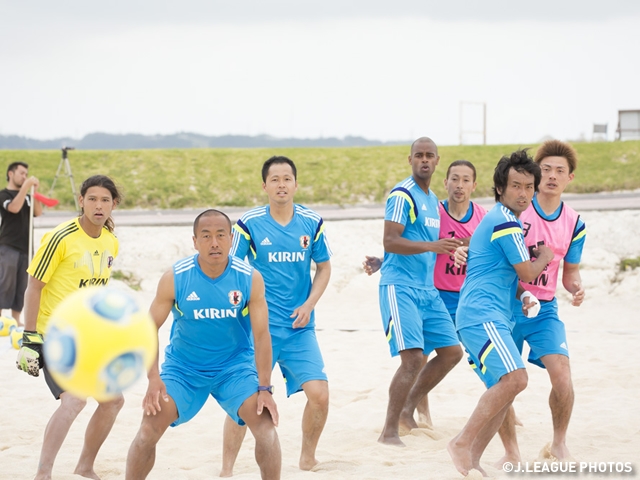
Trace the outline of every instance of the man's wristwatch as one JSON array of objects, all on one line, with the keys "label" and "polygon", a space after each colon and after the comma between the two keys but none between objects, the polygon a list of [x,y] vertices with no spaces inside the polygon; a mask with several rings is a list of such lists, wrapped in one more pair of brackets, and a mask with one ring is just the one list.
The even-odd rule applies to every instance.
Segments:
[{"label": "man's wristwatch", "polygon": [[265,391],[271,394],[273,394],[274,388],[273,384],[268,386],[258,386],[258,392],[263,391]]}]

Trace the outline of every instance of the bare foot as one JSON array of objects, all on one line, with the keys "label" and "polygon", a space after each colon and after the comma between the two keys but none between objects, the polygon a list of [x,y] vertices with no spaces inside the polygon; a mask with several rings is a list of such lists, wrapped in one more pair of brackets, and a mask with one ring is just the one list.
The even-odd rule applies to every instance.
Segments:
[{"label": "bare foot", "polygon": [[229,470],[222,468],[219,474],[219,477],[227,478],[233,476],[233,469]]},{"label": "bare foot", "polygon": [[451,457],[455,467],[462,475],[466,477],[473,468],[470,451],[466,449],[456,446],[456,442],[458,437],[456,437],[450,441],[447,446],[447,450]]},{"label": "bare foot", "polygon": [[434,440],[438,440],[442,438],[441,434],[435,430],[431,428],[419,428],[421,427],[410,430],[410,435],[422,437],[426,437],[430,438]]},{"label": "bare foot", "polygon": [[94,469],[81,469],[78,465],[74,471],[74,475],[78,475],[95,480],[100,480],[100,477],[92,470]]},{"label": "bare foot", "polygon": [[470,476],[474,469],[475,470],[479,471],[482,475],[484,477],[489,477],[489,476],[486,472],[480,465],[481,464],[477,463],[475,464],[474,464],[473,468],[470,472]]},{"label": "bare foot", "polygon": [[406,422],[401,418],[400,418],[398,426],[398,435],[401,436],[409,435],[413,429],[418,428],[419,428],[416,422],[411,417],[411,422]]},{"label": "bare foot", "polygon": [[487,476],[486,472],[479,470],[475,468],[470,470],[468,474],[465,476],[465,480],[480,480]]},{"label": "bare foot", "polygon": [[409,431],[415,428],[418,428],[418,425],[413,417],[413,415],[402,410],[399,420],[399,429],[405,429]]},{"label": "bare foot", "polygon": [[308,471],[312,470],[315,466],[319,464],[319,461],[315,459],[315,457],[308,458],[304,458],[301,456],[299,463],[299,467],[301,470]]},{"label": "bare foot", "polygon": [[400,447],[405,447],[405,445],[400,439],[398,434],[386,434],[384,430],[378,439],[378,442],[387,445],[395,446]]},{"label": "bare foot", "polygon": [[418,412],[418,419],[417,423],[420,428],[433,428],[433,423],[429,414],[425,414],[420,412]]},{"label": "bare foot", "polygon": [[552,444],[549,450],[550,450],[551,455],[561,462],[572,462],[576,459],[572,456],[567,447],[566,444],[563,443],[558,445]]},{"label": "bare foot", "polygon": [[521,460],[520,456],[509,454],[505,454],[502,458],[494,463],[493,464],[494,467],[502,471],[503,469],[504,464],[508,462],[514,465],[520,464]]},{"label": "bare foot", "polygon": [[537,461],[550,462],[564,462],[575,461],[574,457],[572,457],[568,449],[564,444],[556,446],[551,444],[552,443],[547,443],[541,450],[538,457]]},{"label": "bare foot", "polygon": [[516,416],[515,415],[515,419],[514,422],[516,426],[521,426],[522,428],[523,424],[522,421]]}]

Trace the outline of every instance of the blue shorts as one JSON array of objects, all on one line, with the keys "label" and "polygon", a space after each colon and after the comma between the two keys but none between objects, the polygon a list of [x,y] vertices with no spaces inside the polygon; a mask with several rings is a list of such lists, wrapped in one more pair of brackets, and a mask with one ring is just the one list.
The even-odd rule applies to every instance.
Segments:
[{"label": "blue shorts", "polygon": [[303,383],[314,380],[328,380],[325,371],[325,367],[316,336],[315,330],[311,328],[294,329],[290,327],[282,327],[270,325],[273,356],[273,365],[278,364],[283,375],[288,396],[303,390]]},{"label": "blue shorts", "polygon": [[500,323],[489,322],[478,325],[464,327],[457,332],[468,355],[468,360],[470,365],[485,384],[487,388],[491,388],[499,381],[501,377],[511,372],[525,367],[511,334],[509,326]]},{"label": "blue shorts", "polygon": [[519,351],[522,353],[524,340],[528,343],[530,350],[528,358],[529,362],[545,369],[544,365],[540,360],[541,357],[552,354],[558,354],[569,357],[565,327],[564,323],[559,318],[557,301],[555,298],[551,301],[547,302],[541,302],[541,308],[539,314],[535,317],[530,319],[524,316],[519,307],[514,314],[516,322],[513,331],[513,337]]},{"label": "blue shorts", "polygon": [[460,296],[460,292],[449,291],[443,290],[438,290],[439,294],[443,301],[448,312],[449,313],[455,326],[455,318]]},{"label": "blue shorts", "polygon": [[232,365],[210,376],[205,376],[189,370],[176,361],[165,361],[162,366],[161,377],[166,386],[167,393],[176,403],[178,418],[170,425],[174,427],[187,422],[197,414],[211,395],[232,419],[240,425],[245,425],[244,421],[238,416],[238,410],[247,399],[257,392],[259,383],[255,363],[244,363]]},{"label": "blue shorts", "polygon": [[391,355],[396,356],[403,350],[418,348],[423,350],[423,355],[428,356],[434,349],[460,345],[455,330],[454,324],[436,288],[430,289],[422,289],[401,285],[379,285],[379,299],[384,331],[390,348]]}]

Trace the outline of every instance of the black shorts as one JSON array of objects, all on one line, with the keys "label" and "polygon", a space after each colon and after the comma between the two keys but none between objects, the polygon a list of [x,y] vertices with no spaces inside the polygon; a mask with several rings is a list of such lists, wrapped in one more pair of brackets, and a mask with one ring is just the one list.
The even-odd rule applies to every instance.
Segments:
[{"label": "black shorts", "polygon": [[19,251],[7,245],[0,245],[0,309],[9,309],[20,312],[23,310],[24,302],[24,296],[27,286],[28,276],[27,272],[28,264],[28,254]]},{"label": "black shorts", "polygon": [[43,367],[42,372],[44,373],[44,377],[48,387],[56,400],[59,400],[60,396],[65,390],[60,387],[55,381],[47,368],[45,363]]}]

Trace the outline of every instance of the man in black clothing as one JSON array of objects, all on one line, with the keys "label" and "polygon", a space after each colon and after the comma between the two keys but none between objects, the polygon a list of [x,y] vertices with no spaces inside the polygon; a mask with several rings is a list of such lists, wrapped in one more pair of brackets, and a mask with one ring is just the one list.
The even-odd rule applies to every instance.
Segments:
[{"label": "man in black clothing", "polygon": [[0,192],[0,214],[1,218],[0,231],[0,309],[11,309],[13,318],[21,325],[20,316],[24,302],[24,294],[26,289],[28,276],[26,270],[28,266],[28,258],[30,211],[31,202],[34,201],[34,216],[39,216],[42,212],[42,205],[28,194],[32,186],[37,189],[39,185],[38,179],[32,176],[28,178],[28,165],[23,162],[13,162],[8,166],[7,173],[8,186]]}]

